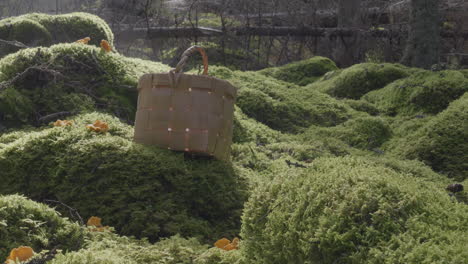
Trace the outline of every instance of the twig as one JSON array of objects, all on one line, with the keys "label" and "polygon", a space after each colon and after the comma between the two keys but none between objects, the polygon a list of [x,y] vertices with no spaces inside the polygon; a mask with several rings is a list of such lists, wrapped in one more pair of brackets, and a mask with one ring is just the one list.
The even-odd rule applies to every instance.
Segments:
[{"label": "twig", "polygon": [[0,44],[4,44],[20,48],[30,48],[30,47],[26,45],[21,42],[14,40],[11,41],[0,39]]},{"label": "twig", "polygon": [[71,216],[74,217],[78,218],[80,225],[84,225],[84,222],[82,218],[78,212],[77,209],[71,207],[64,203],[60,201],[54,200],[47,200],[46,198],[45,202],[55,203],[61,205],[65,207],[69,210]]},{"label": "twig", "polygon": [[74,114],[77,112],[64,111],[63,112],[59,112],[47,115],[42,117],[38,119],[39,123],[47,123],[54,120],[58,117],[61,116],[65,116]]}]

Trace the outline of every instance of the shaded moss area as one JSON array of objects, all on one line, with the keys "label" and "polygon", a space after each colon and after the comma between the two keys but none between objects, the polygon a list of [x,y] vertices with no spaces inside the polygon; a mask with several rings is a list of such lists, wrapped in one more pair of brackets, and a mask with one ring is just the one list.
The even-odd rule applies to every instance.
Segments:
[{"label": "shaded moss area", "polygon": [[402,259],[412,263],[428,263],[441,261],[461,264],[468,256],[464,246],[467,242],[468,232],[466,222],[468,211],[465,205],[453,202],[443,189],[434,183],[415,178],[411,174],[399,172],[374,162],[358,158],[347,157],[345,158],[324,158],[316,160],[313,167],[294,174],[288,173],[278,175],[274,180],[259,185],[253,192],[245,207],[243,218],[242,235],[245,239],[243,245],[246,258],[259,263],[395,263]]},{"label": "shaded moss area", "polygon": [[317,56],[309,59],[300,61],[292,63],[279,67],[274,67],[261,70],[259,73],[284,81],[292,83],[303,86],[310,84],[317,80],[327,72],[337,70],[338,68],[335,63],[331,60],[324,57]]},{"label": "shaded moss area", "polygon": [[38,48],[23,50],[8,56],[0,60],[0,121],[6,128],[15,127],[27,124],[39,124],[45,121],[55,120],[57,117],[48,120],[48,115],[64,112],[70,114],[89,111],[97,109],[106,111],[126,120],[133,120],[135,115],[137,94],[136,87],[139,76],[145,73],[167,71],[169,67],[159,63],[128,58],[113,53],[104,53],[99,49],[93,46],[78,44],[61,44],[46,48]]},{"label": "shaded moss area", "polygon": [[[16,17],[12,17],[0,20],[0,39],[11,41],[18,41],[30,47],[47,46],[58,43],[69,43],[87,37],[91,38],[89,44],[99,46],[101,40],[106,40],[113,46],[114,37],[112,31],[105,21],[97,16],[87,13],[77,12],[75,13],[56,15],[52,15],[37,13],[32,13]],[[18,46],[8,45],[0,49],[0,58],[15,51],[19,50]]]},{"label": "shaded moss area", "polygon": [[381,118],[375,117],[360,117],[348,121],[338,126],[327,128],[313,127],[315,126],[310,127],[303,135],[304,140],[309,141],[315,140],[319,138],[329,137],[341,140],[353,147],[370,150],[379,147],[391,137],[392,133],[389,124]]},{"label": "shaded moss area", "polygon": [[332,126],[343,122],[350,118],[353,113],[352,109],[347,105],[327,95],[311,89],[305,89],[296,85],[265,76],[257,72],[250,72],[232,71],[223,67],[212,67],[210,72],[213,76],[230,81],[235,86],[239,89],[237,102],[236,103],[246,115],[270,127],[270,128],[284,132],[297,133],[310,125],[327,126]]},{"label": "shaded moss area", "polygon": [[44,250],[50,250],[54,248],[60,249],[66,252],[72,250],[78,250],[84,243],[84,232],[81,227],[60,216],[55,210],[43,204],[37,203],[19,195],[0,195],[0,249],[0,259],[6,259],[10,251],[14,248],[27,245],[37,252]]},{"label": "shaded moss area", "polygon": [[358,99],[365,94],[373,90],[377,90],[394,81],[401,78],[408,77],[409,69],[401,65],[384,63],[380,64],[370,63],[363,63],[361,64],[357,64],[345,69],[333,72],[330,72],[318,81],[308,86],[309,89],[316,89],[338,98]]},{"label": "shaded moss area", "polygon": [[[139,145],[132,142],[133,129],[110,116],[101,114],[86,114],[74,119],[75,124],[71,127],[44,128],[21,136],[14,140],[10,134],[3,135],[0,146],[0,179],[2,183],[0,190],[1,194],[21,193],[38,200],[49,198],[61,201],[77,209],[84,218],[97,215],[104,219],[104,224],[113,226],[122,234],[146,237],[153,241],[160,238],[178,234],[212,239],[237,233],[240,224],[239,217],[244,199],[243,182],[233,169],[229,163],[209,159],[185,157],[183,153],[179,153],[148,146]],[[86,130],[85,125],[97,119],[108,122],[111,129],[105,134],[99,134]]]},{"label": "shaded moss area", "polygon": [[468,174],[468,161],[465,156],[468,151],[468,143],[466,139],[468,138],[468,93],[459,99],[451,103],[448,108],[433,118],[429,120],[412,133],[395,140],[387,147],[394,153],[412,159],[420,159],[430,166],[435,170],[455,179],[462,180],[466,179]]},{"label": "shaded moss area", "polygon": [[388,115],[407,114],[436,114],[444,110],[448,106],[450,102],[458,98],[468,91],[468,79],[461,73],[457,71],[447,71],[438,71],[440,72],[423,71],[416,73],[404,79],[398,80],[388,85],[384,88],[379,90],[373,91],[365,95],[363,99],[378,106],[378,109]]}]

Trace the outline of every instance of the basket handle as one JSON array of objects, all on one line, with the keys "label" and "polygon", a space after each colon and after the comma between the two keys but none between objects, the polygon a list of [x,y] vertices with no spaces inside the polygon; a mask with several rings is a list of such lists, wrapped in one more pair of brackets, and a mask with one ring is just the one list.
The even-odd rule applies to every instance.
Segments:
[{"label": "basket handle", "polygon": [[182,55],[181,59],[174,70],[175,74],[181,72],[183,68],[186,64],[188,60],[189,57],[198,51],[201,54],[203,61],[204,68],[203,75],[208,75],[208,58],[205,51],[202,47],[198,46],[193,46],[189,48],[182,54]]}]

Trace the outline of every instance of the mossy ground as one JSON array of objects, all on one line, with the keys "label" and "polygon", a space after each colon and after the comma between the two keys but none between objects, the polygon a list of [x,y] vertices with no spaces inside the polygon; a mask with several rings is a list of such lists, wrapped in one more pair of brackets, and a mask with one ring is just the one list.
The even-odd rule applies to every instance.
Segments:
[{"label": "mossy ground", "polygon": [[425,71],[419,72],[408,77],[394,82],[381,89],[366,94],[363,99],[377,106],[379,110],[387,115],[397,115],[436,114],[447,108],[448,104],[468,91],[468,80],[464,75],[457,71],[451,70],[437,72]]},{"label": "mossy ground", "polygon": [[[110,28],[106,22],[97,16],[86,13],[77,12],[75,13],[56,15],[51,15],[39,13],[32,13],[16,17],[12,17],[0,20],[0,39],[11,41],[18,41],[30,47],[44,46],[48,46],[59,43],[70,43],[86,37],[91,37],[90,45],[94,45],[99,47],[101,40],[106,40],[113,46],[114,36]],[[0,58],[18,50],[19,48],[11,45],[5,46],[0,44]]]},{"label": "mossy ground", "polygon": [[15,195],[0,195],[0,259],[5,260],[11,249],[22,246],[27,245],[37,252],[44,250],[50,250],[54,248],[60,249],[66,252],[79,249],[83,246],[85,233],[79,225],[73,223],[66,219],[61,217],[59,213],[45,204],[41,204],[28,199],[23,196]]},{"label": "mossy ground", "polygon": [[[49,198],[61,201],[77,209],[84,218],[94,215],[102,217],[104,224],[114,226],[117,234],[85,232],[85,241],[77,251],[60,253],[51,263],[83,264],[88,263],[195,263],[199,264],[242,263],[432,263],[462,263],[466,258],[467,216],[466,191],[452,195],[444,190],[447,185],[458,181],[466,186],[466,112],[465,76],[459,71],[429,72],[393,64],[362,64],[324,74],[302,70],[314,64],[314,59],[260,72],[242,72],[219,66],[209,68],[212,75],[229,81],[240,89],[234,116],[234,132],[231,163],[199,158],[132,143],[133,128],[117,118],[132,122],[135,106],[137,77],[146,72],[165,72],[170,68],[163,64],[126,58],[114,53],[102,53],[91,45],[61,44],[46,48],[24,50],[0,60],[0,82],[4,82],[32,67],[32,71],[0,90],[0,128],[7,128],[9,132],[0,132],[0,195],[20,193],[39,201]],[[61,111],[78,113],[71,127],[50,127],[50,121],[40,122],[41,117]],[[223,236],[230,238],[241,235],[241,250],[225,251],[212,247],[212,243]],[[86,130],[84,125],[98,119],[107,121],[111,128],[107,134],[97,134]],[[419,99],[409,100],[406,95],[389,96],[401,84],[408,84],[408,94]],[[321,75],[320,79],[306,86],[297,85]],[[53,71],[36,71],[36,65],[45,65]],[[10,238],[15,233],[15,227],[7,232]],[[66,217],[69,211],[56,207]],[[50,229],[50,237],[57,233],[56,229]],[[97,110],[108,113],[85,113]],[[148,237],[154,244],[139,237]],[[17,203],[27,203],[23,197]]]},{"label": "mossy ground", "polygon": [[322,77],[319,81],[313,83],[308,86],[309,89],[316,89],[335,97],[340,98],[358,99],[368,92],[382,88],[386,85],[398,79],[408,76],[408,69],[402,65],[382,63],[383,64],[367,63],[363,63],[354,65],[346,69],[330,72]]},{"label": "mossy ground", "polygon": [[331,60],[324,57],[317,56],[309,59],[293,63],[288,64],[281,67],[275,67],[269,68],[259,71],[261,73],[267,76],[270,76],[280,80],[292,83],[303,86],[312,83],[317,80],[321,77],[328,72],[338,70],[338,68],[335,63]]},{"label": "mossy ground", "polygon": [[[9,134],[1,137],[7,137],[0,146],[0,178],[3,183],[0,188],[1,194],[20,193],[37,200],[50,199],[61,201],[77,209],[86,218],[97,214],[105,220],[105,224],[113,226],[122,234],[146,237],[154,241],[162,237],[178,234],[197,237],[204,239],[235,234],[239,226],[239,218],[244,198],[242,181],[229,163],[214,160],[192,159],[183,154],[140,145],[132,142],[133,129],[110,116],[101,114],[89,114],[76,117],[72,127],[51,127],[32,132],[12,140]],[[107,134],[99,134],[86,130],[85,125],[95,121],[101,120],[109,123],[111,128]]]},{"label": "mossy ground", "polygon": [[0,60],[0,80],[3,90],[0,94],[0,121],[5,128],[16,127],[27,124],[40,124],[41,119],[51,114],[63,112],[78,113],[99,109],[110,112],[119,117],[129,121],[134,119],[137,94],[136,85],[140,75],[149,72],[160,72],[169,70],[168,66],[158,63],[129,58],[113,53],[104,53],[100,49],[90,45],[78,44],[59,44],[46,48],[37,48],[22,50]]}]

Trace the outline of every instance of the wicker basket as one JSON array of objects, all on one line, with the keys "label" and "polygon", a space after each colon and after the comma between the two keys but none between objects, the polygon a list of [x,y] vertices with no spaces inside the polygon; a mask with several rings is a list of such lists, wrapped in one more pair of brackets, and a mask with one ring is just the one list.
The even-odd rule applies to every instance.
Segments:
[{"label": "wicker basket", "polygon": [[[228,160],[230,155],[230,147],[232,140],[233,118],[234,105],[237,91],[231,84],[226,81],[208,76],[208,60],[206,54],[202,48],[194,46],[185,51],[177,67],[168,73],[154,74],[146,74],[140,78],[138,88],[139,93],[138,102],[138,109],[136,115],[134,140],[139,143],[155,145],[172,150],[212,156],[222,160]],[[197,51],[202,54],[204,66],[203,75],[195,75],[185,74],[181,72],[189,56]]]}]

